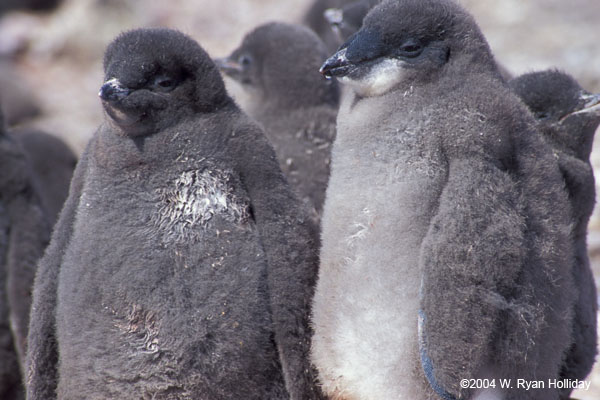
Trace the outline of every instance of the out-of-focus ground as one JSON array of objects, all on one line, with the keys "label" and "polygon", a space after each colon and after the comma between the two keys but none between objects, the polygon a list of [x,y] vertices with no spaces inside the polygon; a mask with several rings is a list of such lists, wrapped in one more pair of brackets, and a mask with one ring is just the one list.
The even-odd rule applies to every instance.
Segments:
[{"label": "out-of-focus ground", "polygon": [[[103,79],[102,56],[105,46],[122,30],[144,26],[160,26],[175,27],[194,37],[214,57],[224,56],[237,46],[246,31],[266,21],[275,20],[298,22],[312,0],[237,0],[233,1],[199,0],[144,1],[134,0],[65,0],[59,9],[49,15],[35,15],[23,13],[10,13],[0,20],[0,58],[15,64],[18,78],[30,86],[44,114],[27,123],[36,126],[63,137],[79,154],[102,119],[102,112],[97,93]],[[463,4],[474,14],[499,61],[513,74],[553,67],[561,68],[575,77],[587,91],[600,92],[600,0],[461,0]],[[591,221],[589,243],[597,283],[600,283],[600,217],[597,212]],[[589,391],[577,391],[573,397],[587,400],[600,399],[600,365],[589,379],[593,381]],[[597,139],[592,157],[596,171],[600,171],[600,139]],[[228,81],[228,88],[240,100],[241,93],[238,87]]]}]

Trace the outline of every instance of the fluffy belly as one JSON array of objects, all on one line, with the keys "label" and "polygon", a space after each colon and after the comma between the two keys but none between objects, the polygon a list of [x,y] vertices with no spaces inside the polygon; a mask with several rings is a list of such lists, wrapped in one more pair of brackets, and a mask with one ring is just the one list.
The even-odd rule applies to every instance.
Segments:
[{"label": "fluffy belly", "polygon": [[361,206],[345,208],[336,201],[335,194],[329,192],[323,222],[323,243],[320,274],[313,306],[315,333],[313,341],[313,361],[318,368],[325,391],[334,399],[417,399],[426,398],[424,393],[418,389],[422,375],[418,358],[417,329],[419,301],[418,294],[421,277],[418,262],[420,244],[426,232],[436,196],[421,196],[427,191],[414,183],[385,188],[386,192],[364,197],[369,200],[353,203]]}]

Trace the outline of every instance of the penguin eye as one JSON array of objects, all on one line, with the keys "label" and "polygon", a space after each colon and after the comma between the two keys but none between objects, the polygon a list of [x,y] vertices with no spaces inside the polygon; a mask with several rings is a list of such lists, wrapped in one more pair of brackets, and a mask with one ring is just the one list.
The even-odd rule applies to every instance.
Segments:
[{"label": "penguin eye", "polygon": [[177,81],[165,75],[157,75],[151,85],[154,90],[162,92],[168,92],[174,89],[177,85]]},{"label": "penguin eye", "polygon": [[241,55],[238,60],[238,62],[242,67],[247,68],[251,64],[252,60],[250,56],[246,55]]},{"label": "penguin eye", "polygon": [[409,40],[405,42],[405,43],[401,45],[399,50],[400,50],[401,55],[407,57],[416,57],[422,52],[423,48],[420,43],[417,42],[413,40]]}]

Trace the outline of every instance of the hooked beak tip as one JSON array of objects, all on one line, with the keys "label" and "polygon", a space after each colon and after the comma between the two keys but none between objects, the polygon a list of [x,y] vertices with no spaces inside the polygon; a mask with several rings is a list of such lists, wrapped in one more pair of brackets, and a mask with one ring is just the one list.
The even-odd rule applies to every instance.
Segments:
[{"label": "hooked beak tip", "polygon": [[591,115],[595,115],[600,116],[600,94],[590,94],[586,93],[581,95],[581,98],[584,102],[583,106],[580,109],[570,113],[565,116],[560,120],[561,122],[571,116],[584,114]]},{"label": "hooked beak tip", "polygon": [[346,57],[346,49],[344,48],[336,53],[332,56],[326,60],[319,70],[320,73],[327,77],[331,77],[336,76],[341,77],[345,76],[349,72],[351,64]]},{"label": "hooked beak tip", "polygon": [[114,102],[122,99],[129,95],[131,91],[129,88],[123,86],[117,78],[111,78],[102,85],[97,95],[104,101],[110,102]]},{"label": "hooked beak tip", "polygon": [[593,111],[599,110],[600,102],[600,93],[598,94],[590,94],[586,95],[583,97],[585,101],[584,109],[582,110],[595,110]]}]

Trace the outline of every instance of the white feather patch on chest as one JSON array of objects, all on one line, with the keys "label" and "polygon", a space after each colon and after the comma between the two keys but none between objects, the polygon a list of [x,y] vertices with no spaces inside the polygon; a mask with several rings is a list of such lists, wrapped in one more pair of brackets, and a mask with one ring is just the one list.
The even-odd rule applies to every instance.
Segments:
[{"label": "white feather patch on chest", "polygon": [[212,219],[217,215],[235,224],[244,225],[249,220],[249,204],[247,200],[235,195],[232,180],[232,172],[215,169],[206,169],[201,171],[197,170],[186,171],[173,181],[171,186],[157,190],[159,198],[155,223],[161,230],[165,231],[179,239],[188,239],[197,235],[208,228]]},{"label": "white feather patch on chest", "polygon": [[343,77],[339,80],[345,84],[349,85],[358,95],[365,97],[379,96],[387,92],[394,87],[404,79],[405,72],[403,67],[404,63],[398,59],[384,58],[382,61],[373,66],[369,72],[363,77],[359,79],[354,79],[347,77]]}]

